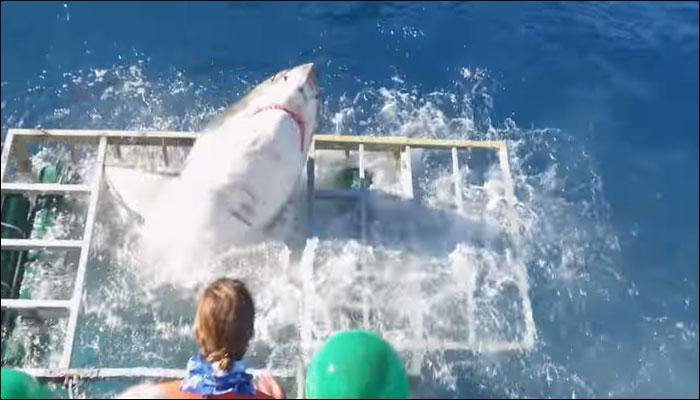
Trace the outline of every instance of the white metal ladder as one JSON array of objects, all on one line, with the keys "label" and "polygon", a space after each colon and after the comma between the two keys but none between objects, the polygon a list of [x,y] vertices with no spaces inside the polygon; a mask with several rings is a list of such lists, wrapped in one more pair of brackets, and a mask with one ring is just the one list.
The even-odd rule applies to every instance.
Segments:
[{"label": "white metal ladder", "polygon": [[15,132],[9,130],[2,153],[2,168],[1,177],[3,194],[18,193],[30,196],[42,194],[89,194],[89,202],[82,240],[5,239],[1,239],[2,250],[8,250],[21,251],[47,249],[54,250],[79,250],[79,259],[72,296],[69,300],[4,299],[2,299],[2,310],[15,310],[20,314],[31,312],[49,313],[62,316],[68,313],[68,321],[65,340],[59,368],[66,369],[70,368],[81,301],[83,293],[87,264],[103,172],[107,140],[104,136],[99,138],[94,173],[91,183],[87,185],[27,183],[5,183],[7,164],[13,145],[20,147],[16,154],[26,154],[26,150],[22,148],[26,143],[15,140]]}]

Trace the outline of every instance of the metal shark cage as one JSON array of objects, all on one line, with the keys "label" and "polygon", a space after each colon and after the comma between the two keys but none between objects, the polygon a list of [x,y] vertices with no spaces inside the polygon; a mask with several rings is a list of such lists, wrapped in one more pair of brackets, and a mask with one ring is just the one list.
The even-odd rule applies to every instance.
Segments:
[{"label": "metal shark cage", "polygon": [[[34,129],[9,129],[2,151],[1,175],[3,203],[8,195],[20,194],[35,202],[37,196],[51,194],[85,195],[89,197],[82,238],[78,240],[53,240],[21,238],[2,238],[1,245],[2,252],[24,252],[30,250],[70,250],[79,252],[79,256],[72,294],[68,300],[50,299],[46,300],[11,298],[2,298],[3,319],[7,311],[31,318],[63,317],[68,319],[61,357],[57,368],[26,368],[22,370],[42,380],[147,379],[172,379],[185,377],[185,370],[141,367],[125,368],[111,368],[107,366],[96,366],[89,368],[75,368],[72,363],[76,332],[81,310],[81,303],[86,291],[85,282],[97,209],[103,184],[103,174],[108,152],[119,158],[122,146],[159,146],[162,160],[167,165],[170,161],[170,151],[175,147],[183,148],[191,147],[198,137],[196,133],[163,131],[57,130]],[[452,140],[399,137],[324,135],[316,134],[314,138],[306,169],[307,200],[312,222],[314,203],[321,199],[353,198],[360,201],[362,239],[366,233],[366,195],[370,189],[363,185],[359,188],[321,189],[315,187],[315,170],[319,152],[330,150],[357,152],[359,179],[365,180],[365,158],[367,153],[376,151],[394,153],[403,198],[413,198],[414,194],[411,152],[415,149],[433,149],[451,152],[455,208],[462,211],[462,193],[458,153],[463,150],[482,149],[495,152],[505,184],[505,196],[512,213],[515,201],[506,143],[502,141]],[[30,145],[49,142],[70,145],[82,144],[96,146],[92,177],[87,184],[33,183],[9,181],[10,169],[14,175],[30,171]],[[462,351],[493,352],[530,350],[534,345],[536,332],[528,293],[524,266],[520,265],[519,282],[524,331],[520,340],[507,342],[476,343],[471,336],[464,341],[412,341],[403,346],[417,354],[408,363],[408,371],[414,377],[419,374],[425,352],[436,349]],[[299,325],[302,351],[295,370],[277,370],[272,373],[283,378],[296,379],[298,397],[302,397],[306,364],[314,350],[321,346],[322,340],[312,339],[309,324],[302,321]],[[367,307],[363,311],[363,322],[367,322]],[[305,285],[302,289],[308,294],[311,288]]]}]

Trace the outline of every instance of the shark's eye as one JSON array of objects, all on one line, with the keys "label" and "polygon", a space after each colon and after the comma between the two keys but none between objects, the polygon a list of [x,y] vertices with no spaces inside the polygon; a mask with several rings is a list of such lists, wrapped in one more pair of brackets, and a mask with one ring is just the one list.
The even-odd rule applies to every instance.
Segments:
[{"label": "shark's eye", "polygon": [[284,75],[284,80],[287,81],[287,75]]},{"label": "shark's eye", "polygon": [[298,89],[298,91],[302,94],[304,94],[303,86],[302,88],[301,85]]}]

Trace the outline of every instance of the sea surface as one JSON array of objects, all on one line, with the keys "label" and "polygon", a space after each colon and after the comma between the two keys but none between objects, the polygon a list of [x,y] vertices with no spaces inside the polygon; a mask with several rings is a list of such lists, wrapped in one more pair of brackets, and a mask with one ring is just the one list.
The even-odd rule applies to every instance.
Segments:
[{"label": "sea surface", "polygon": [[[514,179],[529,190],[515,191],[537,221],[529,243],[529,290],[537,331],[537,345],[531,353],[511,358],[487,358],[442,365],[450,371],[425,370],[425,379],[415,390],[415,397],[698,397],[698,4],[694,2],[478,2],[474,3],[428,2],[231,3],[223,2],[2,2],[1,59],[2,137],[11,128],[196,130],[256,83],[279,70],[309,61],[316,63],[325,98],[320,133],[394,135],[447,138],[506,138],[514,157]],[[170,351],[165,345],[125,350],[107,339],[98,343],[82,337],[78,343],[95,351],[77,354],[84,366],[131,365],[114,352],[136,357],[146,351],[151,367]],[[110,396],[115,391],[106,384],[93,393]],[[87,318],[96,323],[90,315],[96,304],[87,304]],[[160,335],[142,338],[158,342]]]}]

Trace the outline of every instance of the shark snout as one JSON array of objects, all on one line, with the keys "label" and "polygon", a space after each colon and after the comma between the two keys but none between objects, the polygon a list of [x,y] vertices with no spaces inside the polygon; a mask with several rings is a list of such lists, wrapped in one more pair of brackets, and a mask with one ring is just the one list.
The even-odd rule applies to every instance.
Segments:
[{"label": "shark snout", "polygon": [[297,100],[299,100],[294,108],[304,117],[310,130],[315,129],[317,116],[320,112],[321,95],[316,68],[314,63],[307,63],[298,66],[290,70],[289,74],[296,77],[299,83]]},{"label": "shark snout", "polygon": [[309,66],[307,67],[306,76],[306,83],[315,91],[317,91],[319,87],[318,84],[317,74],[315,66],[313,63],[305,64],[305,66]]},{"label": "shark snout", "polygon": [[319,87],[318,82],[316,69],[314,63],[307,63],[298,66],[288,71],[288,75],[297,77],[299,83],[306,89],[314,93],[318,92]]}]

